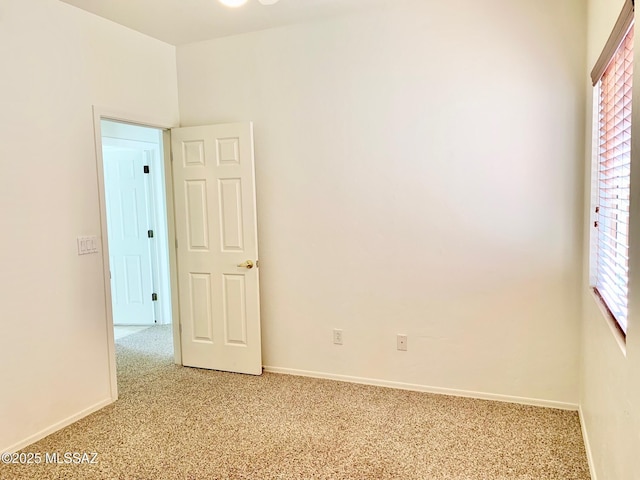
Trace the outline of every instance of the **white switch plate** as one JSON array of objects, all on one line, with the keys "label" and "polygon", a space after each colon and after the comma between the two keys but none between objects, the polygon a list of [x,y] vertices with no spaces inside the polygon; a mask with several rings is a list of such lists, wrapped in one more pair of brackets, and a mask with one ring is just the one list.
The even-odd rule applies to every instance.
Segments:
[{"label": "white switch plate", "polygon": [[78,236],[77,239],[77,243],[78,255],[83,255],[90,254],[98,252],[98,240],[96,236]]},{"label": "white switch plate", "polygon": [[398,334],[397,337],[397,350],[402,351],[407,351],[407,335],[403,334]]}]

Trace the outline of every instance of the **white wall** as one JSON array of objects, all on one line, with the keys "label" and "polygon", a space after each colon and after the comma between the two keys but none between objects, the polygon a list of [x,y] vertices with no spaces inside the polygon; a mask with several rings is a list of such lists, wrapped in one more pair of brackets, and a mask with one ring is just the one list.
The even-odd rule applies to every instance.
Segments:
[{"label": "white wall", "polygon": [[[579,284],[581,271],[585,8],[581,0],[464,0],[457,2],[402,0],[389,9],[188,45],[177,49],[181,125],[254,120],[260,249],[264,365],[281,369],[341,375],[417,385],[572,404],[578,401]],[[408,352],[396,352],[396,333],[408,334]],[[333,346],[331,329],[344,329],[344,346]]]},{"label": "white wall", "polygon": [[[585,186],[585,217],[582,297],[583,307],[582,323],[583,327],[580,401],[584,427],[590,448],[594,477],[601,480],[613,479],[625,480],[640,479],[640,470],[638,466],[638,453],[640,449],[640,315],[640,286],[638,286],[640,266],[640,225],[636,221],[631,234],[630,262],[631,272],[629,325],[626,344],[617,340],[615,330],[591,292],[589,285],[589,260],[588,253],[590,226],[590,183],[592,127],[591,114],[593,106],[592,89],[590,85],[585,96],[587,104],[586,130],[587,144]],[[623,5],[623,0],[590,0],[588,19],[588,52],[587,71],[591,70],[604,46]],[[640,147],[640,81],[634,83],[634,163]],[[637,190],[640,171],[634,170],[634,186],[631,191]],[[637,198],[632,194],[635,212],[640,205]],[[640,43],[636,43],[635,50],[640,52]],[[632,218],[638,217],[632,211]]]},{"label": "white wall", "polygon": [[100,235],[100,228],[92,105],[141,114],[160,123],[178,124],[175,48],[54,0],[0,0],[0,57],[3,63],[0,78],[0,156],[2,163],[0,194],[2,233],[0,237],[0,379],[0,451],[21,446],[73,418],[110,400],[104,289],[101,255],[76,255],[77,235]]}]

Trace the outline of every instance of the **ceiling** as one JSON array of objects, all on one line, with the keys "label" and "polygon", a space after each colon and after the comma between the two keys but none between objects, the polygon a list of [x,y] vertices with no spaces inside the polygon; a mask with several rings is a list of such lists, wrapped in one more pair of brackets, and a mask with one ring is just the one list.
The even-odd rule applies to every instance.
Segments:
[{"label": "ceiling", "polygon": [[336,16],[383,5],[393,4],[394,0],[280,0],[277,4],[270,6],[263,6],[256,0],[249,0],[244,6],[237,8],[229,8],[222,5],[216,0],[60,0],[173,45],[179,45],[253,31]]}]

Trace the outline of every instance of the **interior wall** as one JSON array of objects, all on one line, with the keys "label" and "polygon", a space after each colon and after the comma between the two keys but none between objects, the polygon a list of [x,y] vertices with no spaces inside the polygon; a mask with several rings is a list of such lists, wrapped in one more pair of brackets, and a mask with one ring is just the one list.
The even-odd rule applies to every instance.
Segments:
[{"label": "interior wall", "polygon": [[[580,0],[399,1],[382,10],[182,46],[177,51],[180,114],[182,126],[254,120],[264,364],[282,371],[352,377],[470,393],[568,406],[577,404],[582,216],[582,179],[584,146],[585,7]],[[408,352],[396,351],[396,334],[408,334]],[[332,345],[333,328],[343,329],[344,345]]]},{"label": "interior wall", "polygon": [[[593,90],[589,82],[585,97],[587,106],[586,125],[586,141],[585,210],[584,251],[582,297],[583,308],[582,323],[583,327],[580,401],[584,428],[590,452],[594,479],[615,479],[628,480],[640,478],[640,472],[637,467],[637,454],[640,450],[640,345],[640,282],[640,225],[633,224],[630,240],[630,308],[626,343],[621,340],[607,315],[593,294],[589,284],[589,242],[591,226],[591,177],[591,159]],[[588,15],[588,60],[585,81],[602,50],[621,10],[624,0],[590,0]],[[640,82],[634,81],[633,130],[634,143],[632,147],[633,163],[636,159],[640,146]],[[640,204],[632,193],[632,218],[636,218]],[[633,185],[640,185],[639,171],[633,170]],[[640,51],[639,37],[636,33],[635,52]],[[638,187],[632,187],[633,193]]]},{"label": "interior wall", "polygon": [[175,48],[55,0],[1,0],[0,5],[0,57],[3,63],[0,78],[0,156],[3,160],[0,187],[3,234],[0,241],[0,315],[2,319],[0,376],[2,380],[0,399],[0,452],[27,444],[110,400],[102,254],[77,256],[76,236],[86,235],[100,236],[100,225],[92,105],[145,115],[161,124],[178,124]]}]

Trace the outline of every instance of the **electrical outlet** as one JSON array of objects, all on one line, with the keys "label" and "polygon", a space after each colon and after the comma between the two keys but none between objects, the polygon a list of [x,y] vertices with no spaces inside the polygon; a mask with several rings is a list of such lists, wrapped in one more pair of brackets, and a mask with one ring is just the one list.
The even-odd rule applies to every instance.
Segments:
[{"label": "electrical outlet", "polygon": [[402,351],[407,351],[407,335],[403,334],[398,334],[397,337],[397,350]]},{"label": "electrical outlet", "polygon": [[333,332],[333,343],[338,345],[342,345],[343,343],[343,333],[342,329],[334,329]]}]

